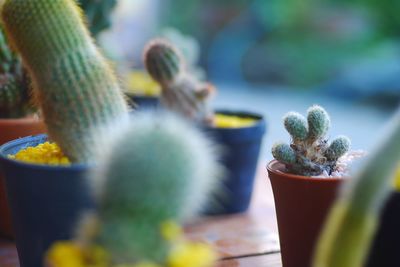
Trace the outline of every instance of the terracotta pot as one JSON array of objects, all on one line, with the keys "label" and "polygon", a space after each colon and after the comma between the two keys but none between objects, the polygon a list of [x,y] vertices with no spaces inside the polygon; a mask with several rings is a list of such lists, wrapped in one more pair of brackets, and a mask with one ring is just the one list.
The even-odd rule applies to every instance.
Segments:
[{"label": "terracotta pot", "polygon": [[[45,132],[45,126],[42,120],[36,117],[26,117],[28,118],[14,119],[0,119],[0,145],[12,140],[22,137],[39,134]],[[3,237],[12,238],[13,235],[10,212],[7,202],[4,184],[4,178],[0,172],[0,235]]]},{"label": "terracotta pot", "polygon": [[335,199],[339,187],[344,180],[339,178],[313,178],[285,173],[285,166],[274,159],[268,164],[267,168],[273,191],[275,203],[279,234],[283,267],[310,267],[316,241],[325,219]]}]

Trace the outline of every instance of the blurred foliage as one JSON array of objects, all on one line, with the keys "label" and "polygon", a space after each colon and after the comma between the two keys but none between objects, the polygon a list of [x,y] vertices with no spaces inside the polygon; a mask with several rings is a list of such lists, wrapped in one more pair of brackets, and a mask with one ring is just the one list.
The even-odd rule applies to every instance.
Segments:
[{"label": "blurred foliage", "polygon": [[[254,21],[262,25],[264,30],[263,37],[253,40],[253,45],[248,47],[243,59],[243,69],[245,77],[257,82],[270,81],[281,83],[304,86],[314,85],[333,78],[346,66],[362,59],[390,38],[395,39],[399,37],[400,31],[400,0],[302,0],[190,0],[170,0],[166,8],[164,25],[175,27],[184,32],[192,34],[199,38],[205,48],[209,47],[217,36],[231,36],[225,32],[231,31],[231,34],[238,34],[232,24],[238,25],[238,21],[249,29],[255,29]],[[246,20],[242,16],[253,17]],[[227,44],[231,45],[230,40],[226,40]],[[221,49],[221,53],[229,53]]]}]

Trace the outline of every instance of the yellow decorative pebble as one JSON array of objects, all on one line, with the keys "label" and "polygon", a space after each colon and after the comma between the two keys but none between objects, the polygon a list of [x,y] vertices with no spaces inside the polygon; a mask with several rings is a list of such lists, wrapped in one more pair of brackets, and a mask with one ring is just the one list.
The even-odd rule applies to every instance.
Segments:
[{"label": "yellow decorative pebble", "polygon": [[159,96],[161,91],[160,87],[146,72],[140,71],[132,71],[127,77],[127,84],[128,92],[136,95],[153,96]]},{"label": "yellow decorative pebble", "polygon": [[58,242],[53,244],[47,253],[46,260],[49,266],[54,267],[86,267],[83,258],[83,254],[79,247],[77,247],[74,243],[70,242]]},{"label": "yellow decorative pebble", "polygon": [[165,240],[172,242],[178,240],[183,236],[183,232],[181,228],[178,224],[173,221],[167,221],[161,224],[161,234]]},{"label": "yellow decorative pebble", "polygon": [[394,182],[395,189],[400,192],[400,167],[399,167],[396,173],[395,179]]},{"label": "yellow decorative pebble", "polygon": [[247,127],[253,125],[257,122],[257,119],[252,118],[248,117],[242,117],[230,115],[220,114],[216,114],[214,120],[214,126],[217,128],[236,128]]},{"label": "yellow decorative pebble", "polygon": [[9,155],[9,158],[29,163],[41,164],[50,165],[69,165],[70,163],[69,159],[63,154],[59,146],[54,143],[46,142],[34,147],[29,147],[21,150],[14,155]]},{"label": "yellow decorative pebble", "polygon": [[215,262],[217,259],[216,255],[209,245],[201,243],[183,243],[172,250],[169,255],[167,261],[168,267],[209,267],[214,266]]}]

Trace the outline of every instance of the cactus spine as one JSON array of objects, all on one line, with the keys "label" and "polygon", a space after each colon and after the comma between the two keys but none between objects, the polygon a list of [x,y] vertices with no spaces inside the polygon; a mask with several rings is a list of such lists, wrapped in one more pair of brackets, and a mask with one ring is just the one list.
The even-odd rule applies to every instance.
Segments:
[{"label": "cactus spine", "polygon": [[100,32],[110,27],[111,25],[111,21],[110,16],[112,11],[116,5],[117,1],[115,0],[78,0],[81,6],[86,15],[88,22],[90,31],[92,35],[96,38]]},{"label": "cactus spine", "polygon": [[67,0],[8,0],[4,3],[2,14],[6,30],[13,44],[21,55],[33,81],[33,85],[37,100],[42,109],[51,139],[58,143],[66,155],[74,162],[86,162],[92,160],[96,139],[91,134],[92,129],[97,126],[110,123],[118,118],[125,118],[127,114],[127,107],[116,78],[105,60],[93,42],[82,20],[80,10],[73,1]]},{"label": "cactus spine", "polygon": [[383,142],[369,158],[362,169],[354,179],[347,184],[333,207],[328,217],[327,222],[319,240],[314,261],[314,267],[346,267],[363,266],[366,257],[379,220],[380,211],[386,199],[390,192],[390,183],[400,159],[400,116],[400,111],[395,114],[392,127]]},{"label": "cactus spine", "polygon": [[4,33],[2,27],[0,27],[0,118],[14,118],[23,117],[32,111],[29,98],[29,90],[26,79],[26,76],[24,72],[19,58],[10,50]]},{"label": "cactus spine", "polygon": [[335,139],[329,144],[325,138],[325,136],[330,126],[330,119],[328,113],[321,107],[316,105],[309,108],[308,112],[307,121],[301,114],[294,112],[290,112],[284,116],[284,126],[291,136],[293,142],[290,146],[283,143],[278,143],[273,146],[272,153],[275,159],[285,164],[289,172],[300,175],[311,176],[319,175],[323,173],[330,175],[336,166],[337,160],[349,150],[350,144],[350,140],[344,136],[340,136]]},{"label": "cactus spine", "polygon": [[158,39],[150,42],[145,49],[144,56],[144,63],[151,77],[159,83],[162,89],[161,99],[163,104],[169,109],[185,117],[200,123],[212,124],[213,120],[213,113],[210,109],[208,101],[211,94],[214,90],[213,85],[200,82],[193,76],[188,73],[185,68],[185,63],[181,53],[171,44],[167,41]]},{"label": "cactus spine", "polygon": [[215,187],[219,170],[213,146],[204,136],[190,125],[170,115],[161,115],[151,116],[144,114],[135,116],[132,124],[124,127],[119,132],[110,146],[106,146],[110,153],[102,153],[100,162],[101,170],[96,170],[91,179],[98,201],[98,219],[100,223],[99,234],[95,242],[110,251],[115,262],[128,263],[140,260],[147,260],[162,263],[169,248],[167,242],[160,234],[158,230],[163,222],[170,220],[179,221],[190,216],[200,208],[211,188]]}]

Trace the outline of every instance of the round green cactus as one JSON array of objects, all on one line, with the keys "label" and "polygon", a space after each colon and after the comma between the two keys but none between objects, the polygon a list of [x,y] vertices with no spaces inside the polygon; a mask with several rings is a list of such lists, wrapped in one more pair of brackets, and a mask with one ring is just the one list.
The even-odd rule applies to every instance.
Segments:
[{"label": "round green cactus", "polygon": [[327,174],[331,174],[335,169],[338,159],[350,150],[350,140],[344,136],[337,137],[329,146],[325,136],[330,126],[330,119],[328,113],[320,106],[315,105],[308,109],[307,121],[301,114],[294,112],[290,112],[283,117],[284,125],[286,129],[292,137],[292,145],[282,144],[277,144],[272,149],[272,153],[275,159],[285,164],[288,171],[295,174],[307,176],[317,176],[323,173]]},{"label": "round green cactus", "polygon": [[144,54],[144,62],[148,72],[160,85],[162,89],[161,96],[161,101],[166,108],[171,110],[182,116],[199,123],[213,124],[213,112],[209,105],[209,97],[214,90],[214,88],[211,84],[199,82],[194,76],[188,73],[185,68],[182,53],[166,40],[157,39],[150,42],[146,47]]},{"label": "round green cactus", "polygon": [[87,162],[93,160],[94,150],[98,138],[92,136],[94,128],[128,116],[128,110],[117,80],[109,65],[96,47],[83,21],[80,10],[74,1],[66,0],[37,0],[33,1],[21,0],[6,0],[2,10],[2,15],[5,28],[13,44],[21,56],[28,70],[33,82],[34,91],[38,103],[42,109],[50,138],[60,145],[65,154],[74,162]]},{"label": "round green cactus", "polygon": [[308,131],[307,122],[305,118],[300,114],[296,112],[290,112],[284,116],[284,125],[286,129],[292,137],[294,141],[298,140],[302,141],[306,139],[308,136]]},{"label": "round green cactus", "polygon": [[190,125],[170,115],[154,115],[144,114],[135,116],[132,123],[119,130],[108,150],[100,156],[99,164],[101,168],[94,173],[91,180],[98,200],[98,218],[100,222],[100,231],[96,242],[107,249],[118,262],[131,262],[138,259],[146,259],[158,262],[163,260],[168,249],[168,243],[160,235],[158,229],[162,223],[169,220],[178,221],[191,216],[200,208],[208,196],[208,192],[217,184],[220,170],[215,155],[215,150],[213,146],[203,135]]}]

